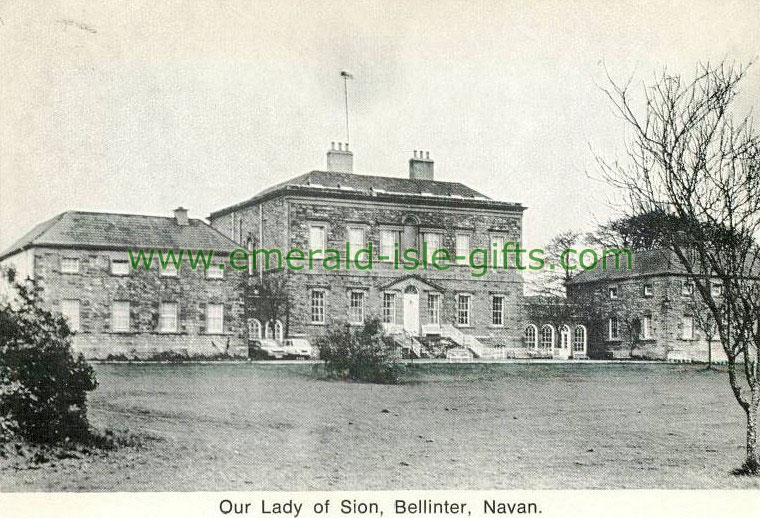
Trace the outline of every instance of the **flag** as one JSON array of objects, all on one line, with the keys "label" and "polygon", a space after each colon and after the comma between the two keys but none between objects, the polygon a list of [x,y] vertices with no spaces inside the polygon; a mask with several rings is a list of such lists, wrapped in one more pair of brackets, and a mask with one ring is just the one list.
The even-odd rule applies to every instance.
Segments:
[{"label": "flag", "polygon": [[348,79],[353,79],[353,75],[346,71],[341,71],[340,74],[340,76]]}]

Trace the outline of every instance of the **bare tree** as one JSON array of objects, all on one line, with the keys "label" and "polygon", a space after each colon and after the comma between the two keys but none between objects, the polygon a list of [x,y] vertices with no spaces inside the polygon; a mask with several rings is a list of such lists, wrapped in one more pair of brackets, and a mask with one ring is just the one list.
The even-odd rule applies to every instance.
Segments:
[{"label": "bare tree", "polygon": [[712,312],[701,300],[694,300],[689,306],[689,310],[693,316],[695,322],[700,331],[702,332],[707,343],[708,356],[707,361],[707,369],[713,369],[713,356],[712,352],[713,343],[719,335],[717,322]]},{"label": "bare tree", "polygon": [[[747,67],[724,62],[717,65],[701,64],[692,80],[664,71],[640,91],[631,88],[631,81],[621,84],[608,77],[608,86],[603,89],[612,103],[613,111],[623,120],[630,131],[626,144],[626,159],[609,161],[597,155],[597,164],[603,176],[624,193],[625,205],[629,217],[658,211],[678,221],[677,229],[666,241],[696,287],[701,299],[713,315],[728,362],[728,378],[734,397],[746,414],[746,460],[739,472],[757,474],[760,470],[757,442],[758,406],[760,399],[758,352],[760,344],[760,285],[757,274],[760,258],[757,239],[760,233],[760,142],[749,115],[739,117],[734,112],[734,103]],[[710,288],[714,279],[723,284],[723,296],[718,301]]]}]

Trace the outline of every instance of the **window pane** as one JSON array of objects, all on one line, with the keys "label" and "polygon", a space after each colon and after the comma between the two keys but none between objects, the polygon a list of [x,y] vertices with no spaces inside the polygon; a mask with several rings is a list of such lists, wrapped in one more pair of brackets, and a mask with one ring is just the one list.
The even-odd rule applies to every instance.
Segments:
[{"label": "window pane", "polygon": [[440,324],[440,294],[436,293],[428,293],[428,311],[429,323],[434,324]]},{"label": "window pane", "polygon": [[79,258],[61,258],[61,273],[79,273]]},{"label": "window pane", "polygon": [[363,323],[364,319],[364,292],[351,292],[350,297],[349,322],[358,324]]},{"label": "window pane", "polygon": [[118,332],[125,332],[130,330],[130,303],[127,301],[115,301],[112,306],[112,330]]},{"label": "window pane", "polygon": [[311,296],[311,322],[320,324],[325,322],[325,292],[320,290],[313,290]]},{"label": "window pane", "polygon": [[113,260],[111,263],[111,273],[114,275],[124,276],[129,275],[130,271],[130,265],[128,261],[124,260]]},{"label": "window pane", "polygon": [[219,334],[223,333],[223,304],[207,304],[207,333]]},{"label": "window pane", "polygon": [[393,230],[385,229],[381,231],[381,239],[379,255],[385,256],[387,261],[393,261],[395,250],[395,244],[400,242],[400,232]]},{"label": "window pane", "polygon": [[395,307],[396,298],[394,293],[383,293],[383,322],[386,323],[395,324],[396,318],[396,305]]},{"label": "window pane", "polygon": [[177,332],[177,303],[161,303],[159,309],[159,330],[162,332]]},{"label": "window pane", "polygon": [[320,253],[315,253],[313,257],[321,258],[325,249],[326,245],[325,234],[325,227],[318,225],[313,225],[310,227],[309,246],[310,250],[320,250]]},{"label": "window pane", "polygon": [[63,316],[67,318],[69,328],[73,331],[78,331],[80,328],[80,300],[65,299],[61,301],[61,312]]},{"label": "window pane", "polygon": [[458,295],[457,304],[457,323],[460,325],[470,325],[470,295]]},{"label": "window pane", "polygon": [[470,244],[470,236],[467,234],[456,234],[456,255],[459,259],[456,261],[460,264],[469,264]]},{"label": "window pane", "polygon": [[348,240],[352,254],[366,246],[365,239],[365,234],[364,229],[360,228],[349,228],[348,235]]},{"label": "window pane", "polygon": [[492,323],[499,326],[503,325],[504,301],[504,297],[500,295],[494,295],[492,301]]}]

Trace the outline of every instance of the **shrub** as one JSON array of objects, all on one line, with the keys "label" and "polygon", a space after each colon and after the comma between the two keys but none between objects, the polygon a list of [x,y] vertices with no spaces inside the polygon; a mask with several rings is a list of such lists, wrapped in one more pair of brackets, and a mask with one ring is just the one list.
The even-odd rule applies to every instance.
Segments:
[{"label": "shrub", "polygon": [[400,377],[403,372],[403,365],[399,364],[396,344],[393,339],[383,333],[379,320],[373,319],[365,323],[363,327],[355,329],[346,324],[330,328],[325,335],[316,340],[320,353],[320,358],[325,361],[325,368],[328,374],[337,378],[377,383],[395,384],[400,382]]},{"label": "shrub", "polygon": [[86,394],[97,386],[93,370],[80,353],[77,357],[72,352],[70,338],[72,333],[63,317],[53,313],[43,307],[40,295],[41,289],[30,280],[23,284],[14,284],[19,296],[11,301],[0,302],[0,433],[6,435],[15,434],[32,442],[51,444],[70,441],[90,444],[95,439],[90,430],[86,412]]}]

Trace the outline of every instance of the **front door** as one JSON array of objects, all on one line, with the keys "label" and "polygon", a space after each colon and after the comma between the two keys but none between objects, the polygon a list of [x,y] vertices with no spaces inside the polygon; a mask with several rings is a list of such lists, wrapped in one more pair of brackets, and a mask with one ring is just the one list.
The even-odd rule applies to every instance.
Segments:
[{"label": "front door", "polygon": [[403,296],[404,310],[403,314],[404,322],[403,321],[404,330],[415,336],[419,336],[419,293],[416,287],[410,286],[406,288]]}]

